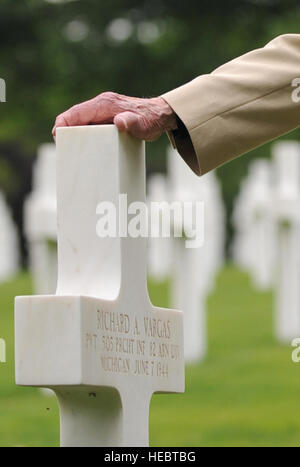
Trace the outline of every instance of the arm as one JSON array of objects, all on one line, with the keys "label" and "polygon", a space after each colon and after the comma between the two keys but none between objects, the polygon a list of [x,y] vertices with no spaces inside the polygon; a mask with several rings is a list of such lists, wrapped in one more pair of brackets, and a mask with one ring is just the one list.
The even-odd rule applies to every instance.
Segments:
[{"label": "arm", "polygon": [[129,97],[110,92],[103,93],[93,99],[73,107],[57,117],[53,132],[54,137],[57,127],[78,125],[114,123],[120,131],[127,131],[136,137],[150,141],[157,139],[163,132],[167,131],[173,144],[184,159],[197,174],[201,175],[238,156],[298,127],[300,123],[300,78],[300,35],[292,34],[279,37],[271,42],[267,46],[244,55],[224,65],[208,75],[201,76],[185,85],[165,94],[158,98],[144,99]]},{"label": "arm", "polygon": [[279,37],[271,42],[266,47],[251,52],[224,65],[208,75],[201,76],[187,84],[162,96],[173,109],[185,125],[187,132],[183,129],[170,133],[170,138],[188,164],[197,174],[201,175],[236,157],[300,126],[300,35],[291,34]]}]

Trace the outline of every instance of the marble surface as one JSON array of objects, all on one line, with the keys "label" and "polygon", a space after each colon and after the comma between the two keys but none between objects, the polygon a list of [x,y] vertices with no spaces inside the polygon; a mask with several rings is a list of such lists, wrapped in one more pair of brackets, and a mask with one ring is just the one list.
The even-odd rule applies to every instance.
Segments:
[{"label": "marble surface", "polygon": [[119,134],[113,125],[57,129],[58,270],[57,295],[17,297],[15,309],[16,353],[16,380],[19,385],[46,387],[55,390],[59,400],[61,423],[61,446],[142,446],[148,444],[148,416],[151,397],[155,392],[184,392],[183,326],[181,312],[154,307],[149,300],[146,278],[146,239],[128,237],[100,238],[96,235],[97,207],[100,201],[119,203],[118,195],[128,193],[128,202],[145,200],[145,163],[144,144],[124,134]]}]

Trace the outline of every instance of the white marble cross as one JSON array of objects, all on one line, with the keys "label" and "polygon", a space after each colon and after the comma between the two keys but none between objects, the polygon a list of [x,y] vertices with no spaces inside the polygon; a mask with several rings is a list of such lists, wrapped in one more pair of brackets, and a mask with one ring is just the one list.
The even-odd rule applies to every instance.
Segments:
[{"label": "white marble cross", "polygon": [[[185,248],[185,238],[172,238],[173,244],[173,255],[172,306],[178,307],[184,312],[184,349],[186,362],[196,363],[205,357],[207,350],[206,299],[208,294],[214,286],[215,276],[222,264],[222,236],[224,221],[221,214],[222,201],[220,193],[216,192],[214,174],[207,174],[202,178],[197,177],[174,149],[170,148],[168,152],[168,171],[170,179],[170,196],[171,202],[189,202],[194,204],[198,202],[202,203],[204,214],[202,222],[204,241],[202,245],[196,248]],[[184,223],[189,231],[194,223],[193,216],[185,216]]]},{"label": "white marble cross", "polygon": [[146,280],[146,239],[129,237],[99,238],[96,234],[96,225],[99,215],[95,212],[100,202],[113,202],[118,212],[120,194],[128,194],[128,204],[138,201],[145,202],[145,172],[144,143],[118,132],[113,125],[59,129],[57,133],[58,265],[58,283],[56,296],[17,297],[15,311],[16,335],[16,380],[19,385],[46,387],[54,390],[59,400],[61,424],[61,446],[142,446],[148,444],[148,416],[151,397],[154,392],[184,392],[183,332],[181,312],[153,307],[149,299]]},{"label": "white marble cross", "polygon": [[[162,282],[170,278],[172,267],[172,239],[169,237],[164,238],[161,234],[160,237],[150,238],[148,252],[148,273],[150,278],[158,282]],[[148,193],[147,200],[150,209],[151,207],[151,203],[156,203],[161,205],[161,209],[163,210],[164,206],[169,200],[169,189],[167,177],[162,174],[157,173],[150,176],[147,183]],[[156,219],[160,225],[161,223],[161,216]],[[152,223],[156,220],[152,218],[151,221]]]},{"label": "white marble cross", "polygon": [[248,177],[242,182],[240,192],[235,202],[233,217],[233,223],[236,231],[233,246],[233,256],[236,263],[250,273],[253,285],[259,290],[267,290],[271,289],[274,283],[274,276],[276,249],[275,241],[276,237],[275,232],[275,224],[273,216],[274,191],[273,182],[273,166],[267,159],[256,159],[251,163]]},{"label": "white marble cross", "polygon": [[18,273],[20,256],[18,233],[9,208],[6,202],[4,195],[0,191],[0,283],[10,279]]},{"label": "white marble cross", "polygon": [[274,144],[273,149],[273,153],[276,175],[275,205],[274,214],[277,222],[278,240],[277,248],[278,252],[277,276],[275,294],[275,330],[276,336],[281,342],[291,343],[292,339],[299,336],[300,330],[300,144],[295,141],[285,141]]},{"label": "white marble cross", "polygon": [[32,273],[35,293],[40,294],[54,293],[57,281],[57,224],[56,219],[57,215],[56,198],[56,170],[55,147],[54,143],[46,143],[39,147],[37,160],[34,166],[33,177],[33,188],[24,205],[24,222],[25,230],[29,251],[30,267]]},{"label": "white marble cross", "polygon": [[5,101],[6,103],[6,83],[4,79],[0,78],[0,102],[4,103]]},{"label": "white marble cross", "polygon": [[6,363],[6,343],[4,339],[2,338],[0,338],[0,363]]}]

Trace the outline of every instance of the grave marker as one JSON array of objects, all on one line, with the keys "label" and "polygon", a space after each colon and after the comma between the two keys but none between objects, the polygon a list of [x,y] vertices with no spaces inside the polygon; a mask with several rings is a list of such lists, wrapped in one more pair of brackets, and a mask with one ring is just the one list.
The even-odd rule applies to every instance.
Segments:
[{"label": "grave marker", "polygon": [[[204,215],[202,221],[202,228],[204,235],[204,243],[197,248],[186,248],[185,238],[172,238],[173,246],[173,270],[172,293],[172,305],[181,309],[184,315],[184,334],[185,358],[188,363],[196,363],[205,357],[207,349],[206,298],[214,286],[215,275],[221,266],[223,257],[223,231],[224,219],[222,215],[221,198],[217,188],[217,183],[213,173],[200,178],[195,175],[175,150],[171,147],[168,152],[168,171],[170,179],[170,198],[172,202],[202,203]],[[189,219],[185,216],[184,223],[188,230],[192,231],[195,219],[191,215]]]},{"label": "grave marker", "polygon": [[273,147],[273,153],[276,176],[275,211],[275,218],[277,222],[278,242],[277,246],[278,252],[277,276],[276,280],[275,297],[275,332],[278,339],[283,342],[290,343],[292,339],[299,336],[300,330],[300,143],[292,141],[278,142]]},{"label": "grave marker", "polygon": [[0,363],[6,363],[6,343],[4,339],[2,338],[0,338]]},{"label": "grave marker", "polygon": [[271,289],[274,283],[275,258],[276,254],[276,241],[275,224],[273,214],[274,190],[273,181],[273,167],[269,161],[264,159],[258,159],[251,163],[248,177],[243,182],[241,186],[240,192],[235,202],[233,221],[236,230],[233,245],[233,255],[236,263],[247,270],[250,274],[254,287],[262,291]]},{"label": "grave marker", "polygon": [[146,279],[146,239],[126,237],[100,238],[96,235],[97,207],[100,201],[114,202],[118,212],[119,194],[128,193],[128,203],[135,201],[145,202],[145,168],[144,143],[118,132],[113,125],[57,129],[58,195],[58,283],[56,296],[17,297],[15,312],[16,334],[16,379],[18,385],[45,387],[55,390],[59,400],[61,425],[61,446],[142,446],[148,444],[148,416],[151,397],[154,392],[184,392],[183,332],[181,312],[154,307],[149,300]]},{"label": "grave marker", "polygon": [[[172,240],[169,238],[163,238],[161,232],[159,238],[150,238],[149,243],[149,248],[148,273],[151,278],[158,282],[162,282],[170,278],[172,267]],[[161,207],[161,216],[157,218],[159,223],[158,228],[161,228],[161,217],[163,213],[164,204],[169,201],[169,189],[167,177],[165,175],[156,173],[150,176],[148,182],[148,194],[147,198],[150,208],[150,203],[160,203]],[[157,219],[149,219],[153,222]]]},{"label": "grave marker", "polygon": [[56,196],[56,171],[55,144],[44,144],[39,147],[37,160],[34,167],[33,176],[33,190],[26,200],[24,207],[24,226],[29,249],[29,254],[30,266],[33,276],[33,280],[35,293],[40,294],[55,293],[55,289],[57,281],[57,224],[56,219],[57,215]]},{"label": "grave marker", "polygon": [[0,282],[7,281],[17,274],[19,268],[20,254],[18,233],[12,217],[12,215],[2,192],[0,192]]}]

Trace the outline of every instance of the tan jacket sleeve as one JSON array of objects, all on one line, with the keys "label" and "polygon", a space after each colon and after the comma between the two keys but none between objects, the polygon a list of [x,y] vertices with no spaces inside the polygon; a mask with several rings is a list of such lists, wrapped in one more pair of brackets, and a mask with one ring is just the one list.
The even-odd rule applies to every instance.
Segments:
[{"label": "tan jacket sleeve", "polygon": [[174,110],[184,125],[169,135],[172,142],[187,163],[198,175],[202,175],[224,163],[300,126],[300,34],[289,34],[277,38],[262,48],[246,54],[222,66],[209,75],[204,75],[162,96]]}]

